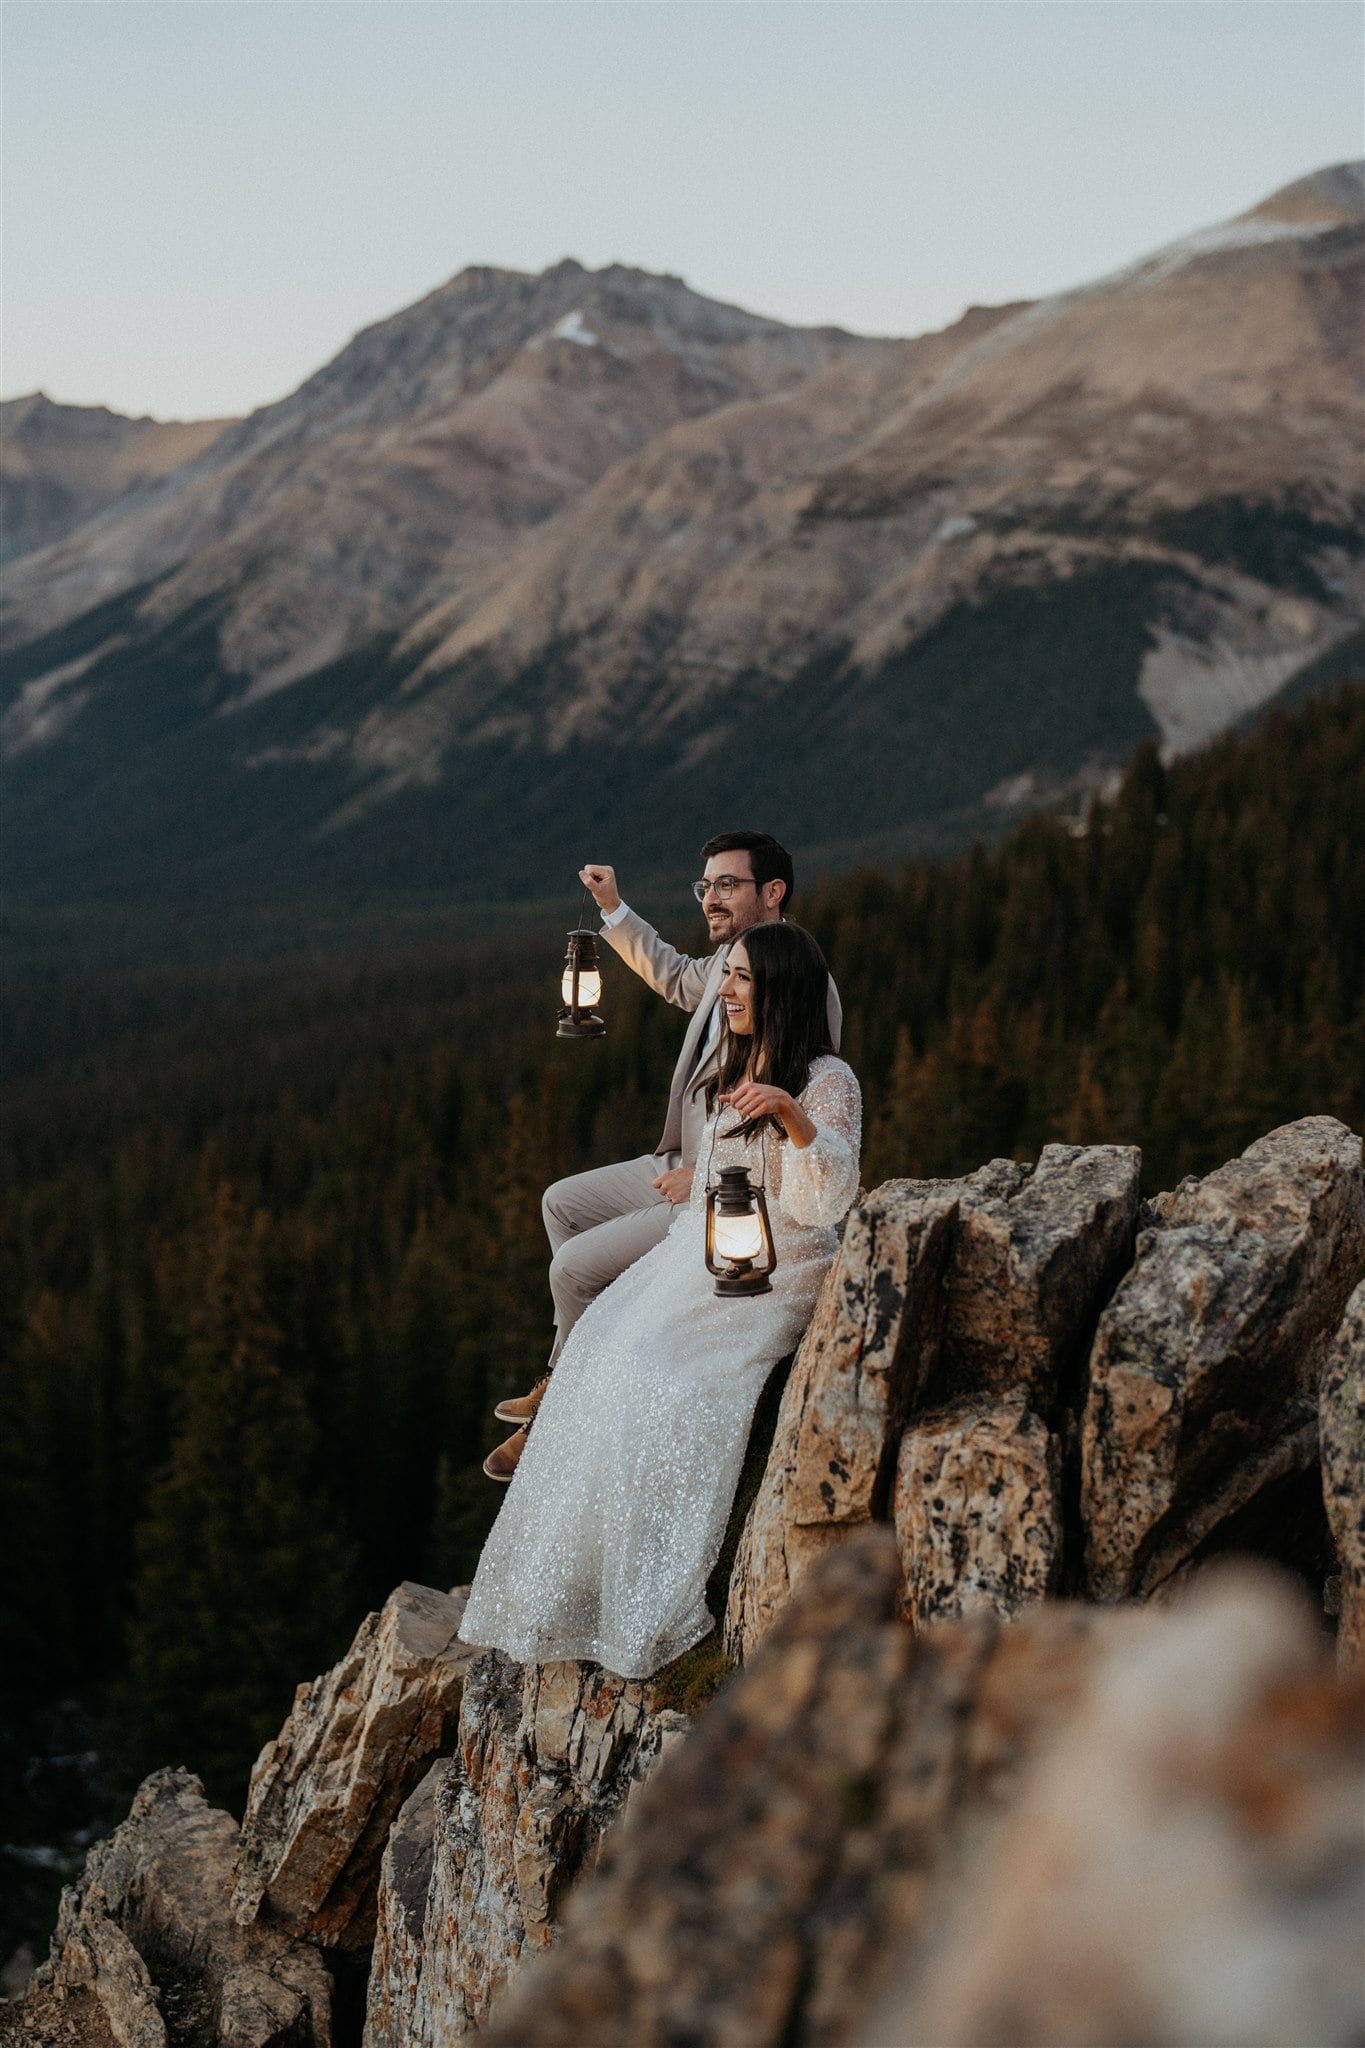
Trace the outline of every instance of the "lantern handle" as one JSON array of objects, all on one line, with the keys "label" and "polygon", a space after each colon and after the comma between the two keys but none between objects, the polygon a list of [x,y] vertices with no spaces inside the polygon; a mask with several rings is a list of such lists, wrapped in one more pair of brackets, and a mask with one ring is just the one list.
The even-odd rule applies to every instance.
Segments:
[{"label": "lantern handle", "polygon": [[585,886],[578,916],[576,929],[581,930],[585,929],[583,921],[586,914],[591,897],[591,891]]},{"label": "lantern handle", "polygon": [[[711,1139],[708,1157],[706,1179],[707,1191],[714,1185],[711,1172],[721,1112],[719,1107],[711,1125]],[[754,1191],[766,1193],[766,1154],[767,1132],[765,1127],[760,1133],[761,1147],[760,1153],[763,1176]]]}]

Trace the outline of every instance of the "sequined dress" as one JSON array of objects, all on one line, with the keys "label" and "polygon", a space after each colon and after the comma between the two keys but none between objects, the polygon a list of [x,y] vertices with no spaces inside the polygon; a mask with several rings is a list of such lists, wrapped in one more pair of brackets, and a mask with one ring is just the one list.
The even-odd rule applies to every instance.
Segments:
[{"label": "sequined dress", "polygon": [[[836,1231],[858,1188],[861,1103],[858,1082],[845,1062],[827,1054],[814,1061],[800,1103],[817,1128],[813,1143],[801,1149],[769,1132],[750,1143],[726,1135],[739,1121],[727,1105],[706,1126],[689,1204],[675,1215],[665,1238],[591,1302],[569,1335],[479,1564],[459,1634],[467,1642],[501,1648],[520,1661],[591,1660],[624,1677],[646,1677],[697,1643],[714,1625],[703,1594],[725,1532],[757,1398],[773,1365],[794,1348],[810,1317],[837,1246]],[[728,1164],[746,1164],[757,1181],[761,1158],[777,1257],[770,1293],[748,1298],[718,1297],[704,1263],[705,1180]]]}]

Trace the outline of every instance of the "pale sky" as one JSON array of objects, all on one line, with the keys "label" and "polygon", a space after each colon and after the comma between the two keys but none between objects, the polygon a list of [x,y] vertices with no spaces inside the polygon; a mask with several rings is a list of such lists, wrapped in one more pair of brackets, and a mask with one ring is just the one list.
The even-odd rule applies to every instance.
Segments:
[{"label": "pale sky", "polygon": [[535,271],[566,256],[681,273],[699,291],[789,320],[908,335],[952,321],[967,304],[1039,295],[1099,275],[1185,232],[1241,211],[1294,177],[1365,152],[1365,13],[1351,0],[552,0],[6,0],[3,9],[3,390],[174,418],[240,412],[286,393],[363,327],[412,302],[473,261]]}]

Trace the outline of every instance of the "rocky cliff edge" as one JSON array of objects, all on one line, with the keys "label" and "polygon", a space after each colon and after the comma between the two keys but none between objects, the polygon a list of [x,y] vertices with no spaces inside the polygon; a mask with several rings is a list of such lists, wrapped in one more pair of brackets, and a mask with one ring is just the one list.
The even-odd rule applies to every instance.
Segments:
[{"label": "rocky cliff edge", "polygon": [[587,1664],[522,1665],[457,1643],[462,1594],[401,1585],[333,1671],[299,1688],[287,1723],[257,1761],[241,1830],[183,1769],[155,1772],[64,1899],[51,1955],[21,2004],[0,2010],[0,2040],[341,2048],[360,2028],[331,2015],[338,1958],[369,1960],[364,2048],[436,2048],[482,2030],[492,2048],[712,2048],[1107,2048],[1359,2042],[1363,2026],[1365,1536],[1365,1190],[1359,1137],[1320,1116],[1273,1131],[1216,1173],[1144,1203],[1133,1148],[1048,1146],[1035,1166],[999,1160],[956,1182],[888,1182],[861,1201],[786,1384],[739,1537],[702,1707],[674,1669],[632,1684]]}]

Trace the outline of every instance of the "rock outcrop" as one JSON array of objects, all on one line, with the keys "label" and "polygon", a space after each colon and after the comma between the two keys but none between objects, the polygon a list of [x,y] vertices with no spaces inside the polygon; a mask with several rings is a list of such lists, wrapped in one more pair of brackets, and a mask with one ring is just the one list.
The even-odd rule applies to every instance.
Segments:
[{"label": "rock outcrop", "polygon": [[1326,1348],[1365,1265],[1365,1196],[1360,1139],[1330,1117],[1309,1117],[1270,1133],[1204,1181],[1188,1180],[1160,1205],[1158,1223],[1142,1233],[1134,1265],[1099,1321],[1082,1432],[1081,1511],[1085,1526],[1087,1584],[1094,1598],[1109,1600],[1152,1593],[1198,1551],[1219,1525],[1264,1489],[1317,1461],[1319,1381]]},{"label": "rock outcrop", "polygon": [[414,1994],[395,2032],[381,1992],[371,2002],[365,2048],[399,2040],[416,2048],[435,2048],[481,2024],[522,1953],[546,1947],[567,1889],[593,1864],[605,1834],[678,1725],[679,1716],[658,1710],[650,1684],[626,1681],[593,1666],[572,1662],[522,1667],[495,1650],[480,1657],[467,1682],[456,1757],[433,1779],[434,1833],[422,1939],[423,1959]]},{"label": "rock outcrop", "polygon": [[[1135,1148],[1046,1146],[1036,1167],[999,1159],[958,1181],[889,1182],[854,1213],[837,1263],[783,1395],[773,1453],[743,1534],[731,1585],[726,1625],[728,1648],[740,1660],[751,1655],[812,1563],[853,1526],[887,1510],[890,1476],[899,1456],[896,1516],[909,1584],[925,1590],[941,1582],[945,1558],[964,1565],[984,1532],[980,1515],[951,1484],[927,1502],[911,1491],[950,1450],[953,1429],[975,1429],[983,1456],[1027,1458],[1016,1479],[1030,1501],[1027,1550],[1042,1568],[982,1559],[975,1583],[984,1589],[998,1573],[1007,1611],[1054,1585],[1060,1568],[1059,1447],[1047,1444],[1048,1427],[1080,1403],[1076,1388],[1099,1313],[1131,1258],[1138,1211],[1140,1160]],[[924,1414],[927,1405],[972,1401],[972,1416]],[[925,1429],[923,1452],[901,1442]]]},{"label": "rock outcrop", "polygon": [[914,1625],[989,1609],[1008,1617],[1055,1590],[1061,1562],[1060,1446],[1019,1392],[993,1405],[971,1400],[921,1416],[901,1441],[893,1508],[904,1578],[903,1611]]},{"label": "rock outcrop", "polygon": [[240,1926],[231,1913],[230,1890],[239,1829],[229,1815],[207,1805],[200,1780],[183,1770],[164,1769],[144,1780],[121,1827],[89,1851],[79,1884],[64,1893],[50,1960],[38,1970],[31,1996],[41,2001],[45,1990],[87,1986],[93,1992],[115,2040],[131,2048],[160,2048],[183,2039],[208,2038],[223,2048],[331,2048],[331,1981],[319,1950],[270,1925]]},{"label": "rock outcrop", "polygon": [[26,2038],[36,2043],[52,2039],[94,2044],[117,2043],[119,2048],[167,2048],[167,2035],[156,1988],[140,1954],[121,1929],[98,1883],[63,1893],[48,1963],[39,1970],[23,2000]]},{"label": "rock outcrop", "polygon": [[1344,1662],[1355,1663],[1365,1658],[1365,1284],[1363,1280],[1350,1297],[1323,1373],[1320,1394],[1320,1439],[1324,1497],[1339,1567],[1336,1595],[1339,1649]]},{"label": "rock outcrop", "polygon": [[364,2041],[367,2048],[404,2048],[412,2040],[411,2016],[415,2012],[421,1978],[427,1901],[434,1853],[437,1791],[449,1767],[445,1759],[433,1764],[415,1791],[406,1799],[391,1830],[381,1866],[376,1929],[368,1987]]},{"label": "rock outcrop", "polygon": [[852,1527],[869,1519],[894,1461],[898,1428],[905,1410],[936,1365],[943,1308],[942,1276],[960,1200],[956,1184],[890,1182],[867,1198],[850,1216],[844,1240],[784,1389],[774,1442],[759,1491],[742,1533],[731,1581],[725,1625],[727,1650],[739,1660],[752,1654],[813,1564]]},{"label": "rock outcrop", "polygon": [[[860,1203],[780,1400],[775,1436],[729,1579],[728,1635],[743,1667],[725,1677],[715,1641],[644,1684],[578,1662],[526,1666],[455,1642],[462,1598],[403,1584],[332,1672],[299,1689],[285,1727],[258,1760],[242,1835],[184,1771],[155,1773],[64,1900],[53,1952],[0,2038],[96,2048],[321,2048],[330,2040],[329,1969],[357,1973],[372,1939],[363,2048],[442,2048],[484,2029],[491,2048],[646,2048],[684,2040],[703,2048],[1193,2048],[1306,2041],[1351,2048],[1365,2035],[1360,1989],[1362,1630],[1365,1626],[1365,1198],[1359,1137],[1315,1116],[1271,1133],[1219,1171],[1139,1207],[1137,1154],[1124,1147],[1047,1147],[1036,1168],[1001,1159],[958,1181],[889,1182]],[[1241,1546],[1300,1564],[1339,1621],[1340,1672],[1301,1578],[1214,1554]],[[1276,1508],[1289,1484],[1317,1519],[1307,1553]],[[725,1681],[690,1722],[668,1704]]]},{"label": "rock outcrop", "polygon": [[929,1400],[982,1396],[997,1399],[1023,1390],[1036,1413],[1050,1416],[1066,1379],[1080,1365],[1100,1310],[1131,1258],[1139,1201],[1140,1155],[1134,1147],[1048,1145],[1034,1168],[1000,1160],[964,1181],[959,1226],[946,1279],[947,1305],[939,1369],[926,1391]]},{"label": "rock outcrop", "polygon": [[331,1671],[298,1689],[293,1707],[278,1736],[266,1745],[253,1769],[237,1860],[235,1901],[238,1917],[250,1921],[267,1902],[272,1921],[328,1945],[355,1949],[373,1942],[380,1861],[398,1810],[436,1758],[450,1752],[467,1670],[477,1653],[456,1638],[465,1598],[404,1581],[379,1612],[368,1615],[347,1653]]}]

